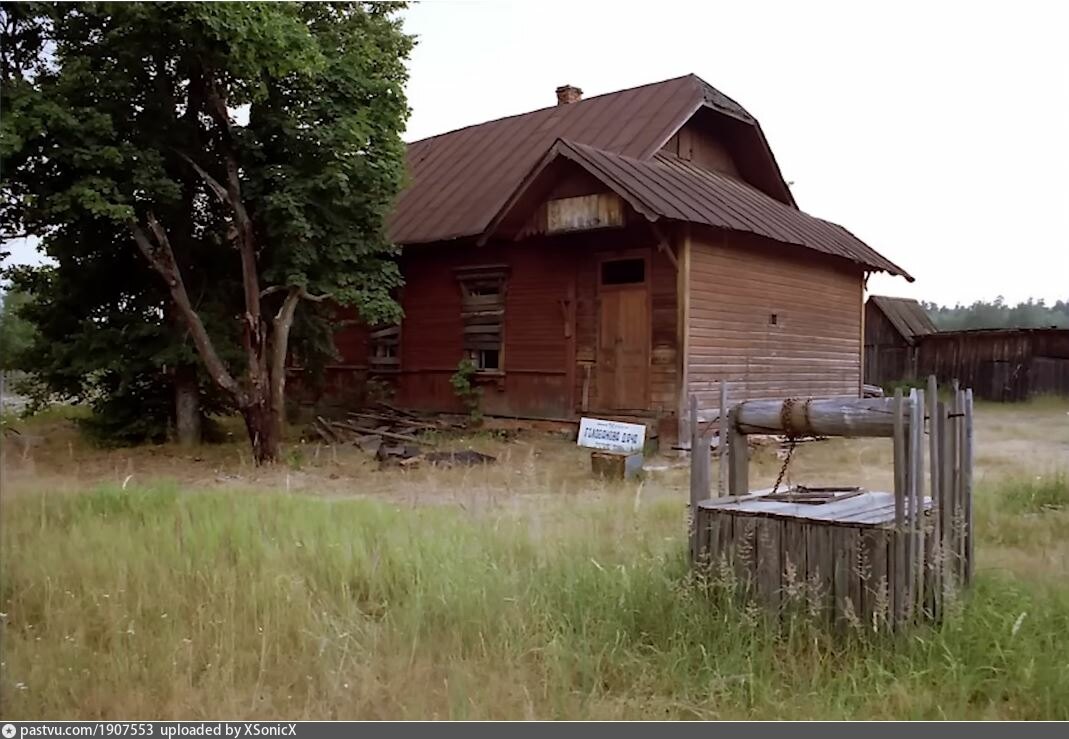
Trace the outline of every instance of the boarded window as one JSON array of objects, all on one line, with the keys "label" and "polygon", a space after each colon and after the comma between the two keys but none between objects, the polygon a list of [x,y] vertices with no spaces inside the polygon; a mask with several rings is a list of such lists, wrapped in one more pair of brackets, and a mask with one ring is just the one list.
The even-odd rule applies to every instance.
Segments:
[{"label": "boarded window", "polygon": [[371,370],[380,372],[389,371],[397,371],[400,367],[399,352],[400,328],[397,324],[375,327],[371,332],[369,338],[369,365]]},{"label": "boarded window", "polygon": [[462,293],[463,345],[465,356],[471,359],[476,368],[481,371],[499,371],[503,369],[503,335],[506,285],[508,269],[506,265],[489,265],[458,269],[456,273]]}]

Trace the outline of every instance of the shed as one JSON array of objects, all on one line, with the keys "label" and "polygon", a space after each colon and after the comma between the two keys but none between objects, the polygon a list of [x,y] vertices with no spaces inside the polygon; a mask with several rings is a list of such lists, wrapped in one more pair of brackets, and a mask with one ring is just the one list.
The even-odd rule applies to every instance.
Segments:
[{"label": "shed", "polygon": [[932,319],[917,301],[909,298],[871,295],[865,306],[864,375],[866,384],[879,386],[919,377],[917,363],[917,344],[919,339],[937,331]]}]

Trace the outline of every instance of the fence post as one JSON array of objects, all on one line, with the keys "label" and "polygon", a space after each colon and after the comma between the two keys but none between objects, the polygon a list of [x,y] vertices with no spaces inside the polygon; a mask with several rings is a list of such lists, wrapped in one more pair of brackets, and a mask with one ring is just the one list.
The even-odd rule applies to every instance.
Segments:
[{"label": "fence post", "polygon": [[692,394],[690,398],[689,411],[691,445],[690,484],[690,544],[692,561],[697,562],[701,553],[699,549],[698,504],[709,497],[710,489],[710,458],[709,437],[701,432],[699,424],[697,396]]},{"label": "fence post", "polygon": [[718,480],[717,489],[718,497],[725,497],[726,491],[728,452],[725,430],[727,426],[727,387],[725,381],[721,378],[719,397],[719,413],[717,422],[718,436]]}]

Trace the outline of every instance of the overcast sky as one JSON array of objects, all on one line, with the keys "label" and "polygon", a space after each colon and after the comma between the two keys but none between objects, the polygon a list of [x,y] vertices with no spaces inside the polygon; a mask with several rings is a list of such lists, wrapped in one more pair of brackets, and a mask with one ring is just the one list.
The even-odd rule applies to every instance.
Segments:
[{"label": "overcast sky", "polygon": [[733,98],[759,119],[801,209],[845,226],[916,277],[915,283],[879,275],[870,280],[869,290],[952,303],[1002,295],[1010,302],[1032,297],[1069,299],[1069,2],[928,3],[736,2],[503,2],[453,1],[421,3],[408,11],[407,29],[421,38],[411,60],[409,141],[555,103],[554,88],[565,83],[581,86],[587,96],[694,73]]},{"label": "overcast sky", "polygon": [[[576,84],[589,96],[693,73],[734,98],[758,118],[802,210],[842,224],[914,275],[917,283],[876,275],[869,290],[951,303],[1003,295],[1010,302],[1032,297],[1069,298],[1069,2],[894,2],[644,2],[508,2],[447,0],[417,4],[405,13],[407,30],[420,36],[410,64],[409,102],[413,111],[406,137],[410,141],[475,123],[552,105],[557,85]],[[33,256],[24,245],[14,255],[22,261]]]}]

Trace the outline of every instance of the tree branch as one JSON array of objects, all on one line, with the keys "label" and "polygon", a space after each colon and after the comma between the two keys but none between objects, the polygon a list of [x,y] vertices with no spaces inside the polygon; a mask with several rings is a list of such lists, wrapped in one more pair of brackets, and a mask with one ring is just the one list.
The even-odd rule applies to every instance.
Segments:
[{"label": "tree branch", "polygon": [[196,162],[190,157],[183,152],[175,149],[177,154],[194,168],[212,191],[222,203],[233,207],[226,189],[213,177]]},{"label": "tree branch", "polygon": [[268,297],[270,295],[280,292],[286,291],[288,288],[283,285],[274,285],[266,288],[261,291],[260,296],[262,298]]},{"label": "tree branch", "polygon": [[145,231],[137,221],[131,219],[127,224],[137,246],[152,267],[165,281],[174,302],[210,375],[217,385],[232,396],[239,406],[246,405],[246,399],[243,392],[218,355],[198,313],[193,309],[165,231],[153,215],[149,214],[147,218],[148,227],[156,238],[155,246]]},{"label": "tree branch", "polygon": [[271,406],[272,412],[281,416],[285,409],[285,364],[288,353],[288,340],[297,305],[301,298],[304,288],[294,286],[289,288],[288,292],[273,321],[270,376],[271,380]]}]

